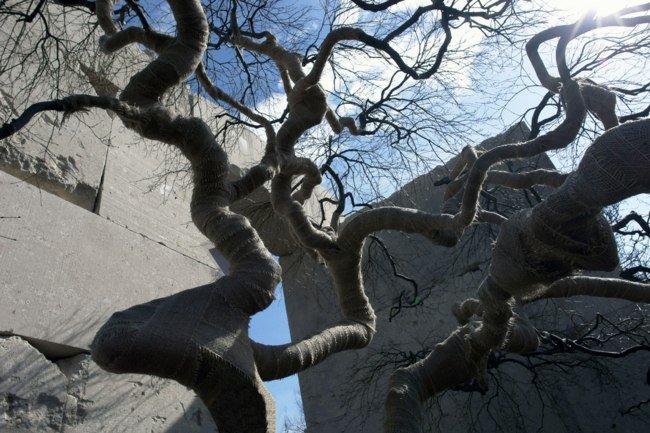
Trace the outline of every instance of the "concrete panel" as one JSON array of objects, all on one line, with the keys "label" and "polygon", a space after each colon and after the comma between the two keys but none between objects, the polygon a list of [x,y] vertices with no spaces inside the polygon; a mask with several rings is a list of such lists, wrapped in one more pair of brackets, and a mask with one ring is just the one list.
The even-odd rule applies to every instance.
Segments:
[{"label": "concrete panel", "polygon": [[0,172],[0,207],[3,217],[0,222],[0,330],[7,331],[79,347],[88,347],[97,329],[114,311],[212,281],[218,276],[215,269],[164,246],[140,233],[127,230],[113,223],[24,183],[9,175]]},{"label": "concrete panel", "polygon": [[[119,88],[124,86],[129,75],[150,60],[148,56],[133,47],[111,56],[102,55],[96,46],[100,34],[88,13],[67,9],[64,17],[62,7],[47,3],[42,11],[48,24],[47,30],[40,17],[29,23],[7,18],[0,29],[0,44],[3,62],[0,77],[0,124],[16,117],[33,103],[61,98],[73,94],[96,94],[100,86],[81,70],[88,70],[109,77]],[[110,116],[102,110],[93,110],[87,113],[76,113],[65,120],[61,113],[45,112],[36,116],[27,127],[0,143],[0,169],[82,207],[92,212],[99,190],[108,148],[111,142],[113,123]],[[45,37],[46,30],[59,38]]]},{"label": "concrete panel", "polygon": [[[80,206],[92,211],[97,197],[109,142],[111,121],[108,115],[100,113],[82,117],[72,117],[62,124],[62,115],[55,113],[43,113],[31,123],[28,130],[24,130],[0,142],[0,169]],[[8,95],[0,95],[0,118],[3,122],[14,116],[17,111],[12,105]]]},{"label": "concrete panel", "polygon": [[[126,81],[125,64],[131,68],[149,58],[134,48],[110,57],[100,54],[96,43],[100,34],[94,28],[86,12],[67,10],[64,18],[61,7],[47,3],[43,11],[48,21],[47,29],[39,17],[31,23],[8,20],[0,27],[0,44],[3,61],[0,84],[0,124],[16,117],[33,103],[56,99],[73,94],[96,94],[89,79],[81,70],[80,62],[108,77],[122,87]],[[100,185],[112,128],[111,118],[104,111],[94,110],[88,113],[77,113],[64,120],[61,113],[47,112],[37,115],[26,128],[0,143],[0,169],[89,210],[93,210]],[[59,38],[45,37],[46,30]]]},{"label": "concrete panel", "polygon": [[[215,263],[208,254],[208,249],[214,246],[195,227],[191,220],[190,207],[191,189],[173,176],[165,178],[166,168],[172,170],[165,158],[171,158],[175,151],[161,144],[154,145],[150,140],[146,142],[120,124],[116,129],[108,155],[100,204],[97,212],[102,216],[121,226],[126,227],[208,266],[215,267]],[[187,174],[185,180],[191,180]]]},{"label": "concrete panel", "polygon": [[216,428],[205,406],[186,388],[172,381],[141,375],[114,375],[99,369],[86,354],[52,362],[18,336],[6,339],[0,338],[0,431],[42,433],[67,432],[72,433],[103,432],[163,433],[216,433]]}]

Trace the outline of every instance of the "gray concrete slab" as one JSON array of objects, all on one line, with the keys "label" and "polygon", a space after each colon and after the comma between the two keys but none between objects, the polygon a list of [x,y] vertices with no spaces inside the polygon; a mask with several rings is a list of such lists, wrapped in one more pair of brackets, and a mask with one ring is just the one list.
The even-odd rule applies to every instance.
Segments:
[{"label": "gray concrete slab", "polygon": [[[109,77],[121,87],[126,82],[125,65],[131,67],[148,60],[147,56],[133,48],[110,57],[98,52],[97,41],[100,35],[89,19],[89,15],[81,11],[67,10],[63,19],[61,6],[49,3],[42,9],[44,19],[38,18],[31,23],[9,20],[0,27],[0,44],[3,61],[0,85],[0,123],[19,116],[30,104],[62,98],[71,94],[96,94],[95,90],[81,68],[81,63]],[[98,109],[85,113],[77,113],[65,119],[61,113],[45,112],[38,115],[22,130],[0,143],[0,169],[89,210],[93,210],[100,185],[113,125],[110,116]],[[45,37],[47,30],[58,38]],[[43,23],[46,18],[48,25],[47,29]]]},{"label": "gray concrete slab", "polygon": [[[92,115],[69,118],[64,124],[59,113],[43,113],[30,123],[29,127],[0,142],[0,169],[80,206],[92,211],[97,197],[109,143],[111,122],[109,116],[104,113],[93,113]],[[0,118],[3,122],[15,116],[23,108],[14,108],[8,94],[0,94]]]},{"label": "gray concrete slab", "polygon": [[8,432],[52,433],[56,432],[85,433],[91,432],[104,433],[122,432],[143,433],[216,433],[216,428],[205,406],[186,388],[172,381],[141,375],[114,375],[99,369],[88,355],[80,355],[55,362],[51,362],[25,341],[17,337],[0,338],[0,431]]},{"label": "gray concrete slab", "polygon": [[185,175],[185,182],[174,175],[164,176],[175,169],[171,160],[175,154],[169,147],[140,139],[137,135],[120,124],[115,130],[111,147],[108,154],[100,204],[98,210],[98,214],[117,224],[142,234],[159,243],[212,267],[217,267],[207,251],[213,245],[196,228],[191,220],[190,209],[191,188],[187,184],[191,179],[189,174]]},{"label": "gray concrete slab", "polygon": [[215,269],[162,245],[142,234],[129,230],[29,185],[0,171],[0,213],[0,253],[0,330],[84,348],[88,346],[98,328],[114,311],[215,280],[217,273]]}]

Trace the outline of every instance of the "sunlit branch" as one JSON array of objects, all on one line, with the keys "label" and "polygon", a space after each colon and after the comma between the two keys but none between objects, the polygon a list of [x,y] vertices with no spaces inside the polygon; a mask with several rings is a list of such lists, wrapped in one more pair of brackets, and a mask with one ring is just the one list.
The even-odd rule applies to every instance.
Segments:
[{"label": "sunlit branch", "polygon": [[650,285],[619,279],[592,277],[570,277],[558,280],[547,288],[523,300],[527,303],[549,298],[560,298],[585,295],[588,296],[624,299],[633,302],[639,302],[650,303]]},{"label": "sunlit branch", "polygon": [[624,17],[626,15],[650,10],[650,2],[636,6],[622,9],[617,13],[601,18],[595,18],[593,14],[584,16],[581,20],[574,24],[558,26],[542,31],[529,40],[526,46],[526,51],[536,73],[542,85],[550,91],[556,93],[559,91],[560,80],[554,77],[549,74],[538,52],[539,46],[543,43],[552,39],[570,35],[571,39],[598,28],[613,26],[617,26],[632,27],[641,24],[650,23],[650,16],[644,16]]}]

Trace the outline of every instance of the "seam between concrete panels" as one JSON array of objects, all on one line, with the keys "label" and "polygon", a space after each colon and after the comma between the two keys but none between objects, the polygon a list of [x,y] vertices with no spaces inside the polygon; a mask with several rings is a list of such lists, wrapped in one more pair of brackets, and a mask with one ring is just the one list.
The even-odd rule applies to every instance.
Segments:
[{"label": "seam between concrete panels", "polygon": [[106,151],[104,157],[104,162],[102,167],[102,171],[98,187],[97,192],[93,206],[92,212],[98,215],[100,214],[100,208],[106,173],[109,154],[110,149],[111,145],[110,140],[106,147]]},{"label": "seam between concrete panels", "polygon": [[100,216],[104,219],[116,225],[121,228],[125,229],[132,233],[142,236],[143,238],[160,245],[176,253],[197,263],[216,271],[217,267],[210,264],[202,261],[169,246],[162,241],[158,241],[154,239],[149,236],[138,231],[132,229],[109,218],[105,216]]}]

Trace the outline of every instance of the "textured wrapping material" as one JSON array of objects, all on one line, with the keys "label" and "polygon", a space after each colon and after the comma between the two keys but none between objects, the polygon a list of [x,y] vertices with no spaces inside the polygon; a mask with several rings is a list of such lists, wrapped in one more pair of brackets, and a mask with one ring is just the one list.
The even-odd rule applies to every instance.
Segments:
[{"label": "textured wrapping material", "polygon": [[[222,278],[216,283],[188,290],[115,313],[98,332],[93,343],[93,358],[104,369],[117,373],[140,373],[169,378],[193,389],[209,409],[221,433],[245,431],[264,433],[275,430],[273,401],[259,378],[248,334],[249,315],[266,307],[273,298],[273,291],[279,280],[279,268],[245,218],[228,211],[230,189],[227,183],[228,163],[226,155],[216,142],[210,128],[200,119],[179,117],[156,103],[163,93],[193,72],[200,60],[207,41],[207,22],[200,3],[196,0],[178,1],[169,1],[177,24],[177,35],[171,42],[162,36],[148,43],[160,49],[159,56],[143,70],[133,76],[119,99],[129,104],[116,111],[127,127],[136,130],[141,136],[177,146],[188,159],[193,167],[194,187],[191,208],[193,221],[231,263],[231,276]],[[107,36],[103,42],[104,48],[117,49],[131,42],[144,42],[142,32],[127,30],[118,33],[110,21],[111,1],[99,1],[98,13]]]},{"label": "textured wrapping material", "polygon": [[617,99],[615,93],[610,90],[595,83],[589,80],[579,80],[582,95],[587,109],[595,115],[603,124],[606,130],[618,125],[618,118],[615,111]]},{"label": "textured wrapping material", "polygon": [[[587,294],[643,300],[648,298],[647,287],[633,286],[628,283],[605,281],[601,279],[565,278],[545,292],[544,287],[578,269],[599,270],[612,270],[618,262],[616,246],[611,229],[600,213],[603,207],[640,193],[650,192],[649,162],[650,146],[648,142],[650,121],[644,120],[612,128],[593,143],[587,151],[576,172],[571,174],[557,191],[533,209],[521,211],[503,223],[493,253],[489,274],[479,289],[479,301],[471,299],[456,307],[454,313],[462,324],[475,315],[481,316],[482,322],[474,329],[469,323],[454,333],[422,361],[395,372],[391,379],[391,387],[386,403],[386,432],[421,432],[420,409],[422,401],[449,387],[474,378],[483,383],[487,353],[496,349],[522,353],[534,351],[539,343],[535,329],[525,318],[512,312],[509,297],[534,298]],[[460,331],[466,332],[461,345],[458,336]]]},{"label": "textured wrapping material", "polygon": [[527,353],[536,351],[539,345],[539,341],[535,327],[532,324],[525,316],[513,313],[513,316],[510,320],[508,326],[508,331],[504,341],[501,346],[501,349],[511,353]]},{"label": "textured wrapping material", "polygon": [[570,267],[563,263],[560,257],[551,250],[547,248],[543,242],[539,242],[526,231],[531,212],[529,209],[518,213],[502,224],[492,255],[492,261],[490,267],[490,273],[499,285],[512,296],[519,297],[530,291],[534,291],[542,284],[549,283],[571,271]]},{"label": "textured wrapping material", "polygon": [[533,302],[540,299],[551,298],[561,298],[584,295],[611,298],[617,298],[639,303],[650,303],[650,285],[642,283],[619,279],[581,276],[575,276],[562,279],[555,282],[550,286],[542,291],[533,294],[524,300],[526,302]]},{"label": "textured wrapping material", "polygon": [[650,191],[650,118],[638,121],[625,123],[608,131],[594,141],[585,154],[579,166],[578,170],[581,174],[576,183],[577,198],[586,206],[593,207],[602,207],[616,203],[628,197]]},{"label": "textured wrapping material", "polygon": [[561,187],[544,202],[533,209],[522,211],[503,224],[494,250],[490,272],[500,286],[516,297],[524,297],[577,269],[612,271],[619,261],[615,241],[609,225],[600,214],[602,208],[634,195],[650,191],[650,119],[627,123],[611,129],[596,140],[586,152],[576,172],[570,175]]},{"label": "textured wrapping material", "polygon": [[443,342],[436,345],[432,353],[424,359],[407,367],[398,369],[391,375],[386,403],[386,415],[384,426],[384,433],[411,433],[422,432],[422,403],[426,398],[453,386],[463,384],[477,375],[477,365],[469,355],[471,351],[467,338],[470,325],[458,329]]},{"label": "textured wrapping material", "polygon": [[[479,160],[474,150],[468,149],[462,166],[476,164],[468,176],[460,214],[453,218],[392,209],[364,214],[371,220],[355,236],[343,230],[339,241],[313,227],[301,205],[321,179],[315,164],[295,157],[294,145],[307,129],[320,123],[329,111],[326,95],[318,81],[334,44],[344,39],[359,40],[373,47],[373,39],[354,29],[340,28],[328,35],[308,76],[304,75],[298,55],[287,52],[270,37],[261,45],[233,31],[232,42],[270,57],[282,71],[290,113],[276,135],[279,170],[272,183],[272,207],[289,221],[300,243],[318,252],[328,263],[345,320],[297,344],[272,347],[252,344],[248,336],[249,316],[270,304],[280,271],[247,219],[228,210],[231,198],[238,195],[226,180],[228,161],[206,124],[196,119],[182,119],[156,107],[161,95],[199,68],[208,40],[208,23],[198,0],[168,0],[178,27],[175,39],[134,29],[119,30],[112,18],[113,0],[97,0],[97,16],[106,36],[100,44],[108,52],[137,41],[155,49],[159,56],[131,79],[119,99],[131,105],[148,108],[128,118],[123,111],[117,115],[143,136],[177,146],[192,163],[195,179],[191,216],[199,229],[210,238],[231,264],[232,275],[211,284],[145,303],[114,314],[98,333],[93,344],[93,358],[106,369],[117,373],[143,373],[173,379],[195,390],[210,410],[221,432],[266,432],[274,430],[274,406],[260,379],[258,367],[266,378],[285,376],[314,365],[336,351],[365,346],[373,336],[376,318],[365,294],[360,269],[360,249],[364,238],[372,231],[393,228],[422,234],[438,244],[453,245],[462,231],[475,221],[477,198],[489,167],[501,159],[528,156],[568,144],[576,136],[585,114],[578,86],[564,73],[568,117],[557,130],[528,143],[504,147]],[[648,189],[648,121],[617,127],[594,143],[577,170],[545,204],[521,213],[504,223],[494,252],[490,275],[479,288],[479,302],[464,304],[457,314],[465,322],[473,315],[481,315],[481,325],[470,323],[455,332],[422,362],[397,372],[392,381],[387,406],[389,414],[386,431],[397,431],[407,424],[409,432],[420,428],[420,402],[439,391],[472,378],[483,381],[488,352],[499,347],[515,351],[532,351],[538,342],[533,327],[512,312],[510,296],[522,297],[576,269],[609,269],[616,264],[616,250],[611,231],[599,213],[602,207]],[[597,114],[607,128],[617,123],[612,95],[584,82],[581,87],[588,109]],[[272,167],[238,184],[248,190],[276,170]],[[301,190],[292,196],[292,179],[305,174]],[[453,179],[464,168],[460,166],[449,177]]]},{"label": "textured wrapping material", "polygon": [[[532,210],[523,210],[503,223],[493,251],[490,273],[498,284],[512,296],[520,298],[539,290],[542,285],[547,285],[577,269],[610,271],[617,265],[618,260],[615,241],[609,227],[599,214],[578,220],[573,222],[580,228],[573,231],[565,227],[557,227],[547,220],[536,218]],[[533,228],[535,222],[538,226]]]},{"label": "textured wrapping material", "polygon": [[105,369],[115,373],[138,373],[154,375],[175,380],[193,389],[210,410],[220,432],[267,432],[273,429],[274,409],[272,400],[257,374],[248,335],[249,316],[229,305],[217,292],[218,283],[184,291],[168,297],[154,300],[114,314],[98,333],[93,345],[92,357]]}]

